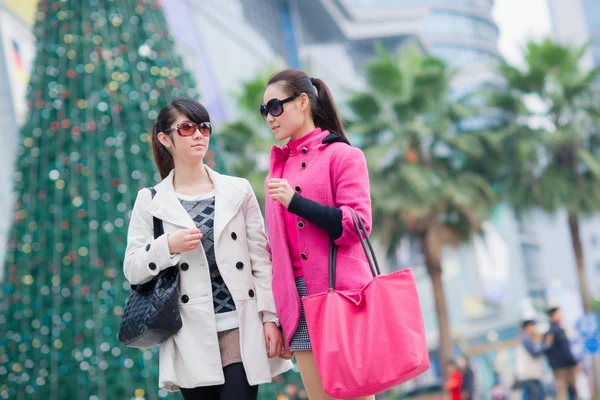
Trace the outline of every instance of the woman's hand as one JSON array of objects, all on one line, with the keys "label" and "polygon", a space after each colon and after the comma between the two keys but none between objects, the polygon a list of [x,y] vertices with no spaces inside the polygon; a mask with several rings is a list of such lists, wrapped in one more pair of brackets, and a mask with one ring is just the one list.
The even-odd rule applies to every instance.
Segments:
[{"label": "woman's hand", "polygon": [[290,360],[293,358],[294,352],[284,343],[283,343],[281,351],[279,355],[280,358],[284,360]]},{"label": "woman's hand", "polygon": [[268,322],[263,324],[264,333],[265,337],[266,347],[267,354],[269,358],[273,358],[279,355],[282,345],[282,336],[281,332],[275,323],[271,322]]},{"label": "woman's hand", "polygon": [[193,250],[199,246],[202,235],[199,229],[180,229],[173,233],[169,233],[167,239],[170,254],[176,254],[185,252]]},{"label": "woman's hand", "polygon": [[267,183],[267,188],[270,196],[272,200],[278,201],[287,208],[288,208],[294,194],[294,190],[286,179],[281,179],[271,178]]}]

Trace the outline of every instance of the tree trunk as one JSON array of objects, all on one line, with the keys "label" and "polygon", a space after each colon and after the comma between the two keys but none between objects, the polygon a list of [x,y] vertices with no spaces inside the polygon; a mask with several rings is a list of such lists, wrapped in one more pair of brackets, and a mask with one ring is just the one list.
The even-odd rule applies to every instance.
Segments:
[{"label": "tree trunk", "polygon": [[[576,215],[569,215],[568,219],[571,235],[572,243],[576,260],[577,272],[581,296],[585,313],[593,312],[593,307],[591,297],[588,288],[585,271],[583,252],[579,230],[579,222]],[[591,379],[594,384],[594,390],[596,397],[600,392],[600,356],[594,355],[592,361],[592,374]]]},{"label": "tree trunk", "polygon": [[577,272],[579,282],[579,286],[584,309],[586,313],[593,312],[593,307],[585,275],[585,270],[583,252],[580,236],[578,219],[576,215],[569,215],[569,224],[573,248],[576,260]]},{"label": "tree trunk", "polygon": [[452,358],[452,340],[450,330],[450,326],[445,295],[442,278],[442,271],[440,262],[434,259],[430,253],[427,246],[423,246],[423,250],[425,255],[427,271],[431,280],[434,296],[436,313],[438,325],[439,343],[438,351],[442,375],[445,383],[447,376],[447,364]]}]

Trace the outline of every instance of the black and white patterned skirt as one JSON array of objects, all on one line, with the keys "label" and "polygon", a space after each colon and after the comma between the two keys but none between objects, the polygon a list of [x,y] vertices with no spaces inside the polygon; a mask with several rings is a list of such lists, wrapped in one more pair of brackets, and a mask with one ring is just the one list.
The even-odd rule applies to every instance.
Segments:
[{"label": "black and white patterned skirt", "polygon": [[[301,300],[300,302],[301,308],[301,313],[299,325],[292,338],[290,348],[295,351],[300,350],[312,350],[305,314],[303,305]],[[300,298],[308,296],[307,290],[305,282],[304,277],[299,277],[295,279],[296,285]]]}]

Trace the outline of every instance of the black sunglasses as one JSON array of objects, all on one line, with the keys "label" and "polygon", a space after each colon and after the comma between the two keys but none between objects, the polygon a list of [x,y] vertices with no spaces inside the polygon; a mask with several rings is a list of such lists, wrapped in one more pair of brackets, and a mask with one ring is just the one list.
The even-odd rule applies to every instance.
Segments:
[{"label": "black sunglasses", "polygon": [[207,137],[212,134],[212,127],[211,123],[207,122],[203,122],[199,124],[197,124],[190,122],[183,122],[178,124],[176,128],[165,130],[163,133],[167,134],[172,132],[177,131],[179,135],[185,137],[192,136],[196,131],[198,129],[202,135]]},{"label": "black sunglasses", "polygon": [[282,114],[284,110],[283,106],[284,104],[293,100],[299,96],[295,95],[296,96],[291,96],[283,100],[280,100],[276,98],[269,100],[266,105],[262,104],[260,106],[260,112],[262,116],[266,121],[268,114],[270,114],[274,117],[278,117]]}]

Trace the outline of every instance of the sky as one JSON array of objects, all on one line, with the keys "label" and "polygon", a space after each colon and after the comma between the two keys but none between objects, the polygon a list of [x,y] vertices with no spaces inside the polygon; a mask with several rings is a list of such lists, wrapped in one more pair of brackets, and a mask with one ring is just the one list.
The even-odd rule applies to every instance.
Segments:
[{"label": "sky", "polygon": [[499,48],[502,55],[511,63],[522,63],[521,53],[526,42],[530,39],[539,39],[547,37],[551,34],[551,20],[547,4],[547,0],[495,0],[495,6],[493,12],[494,19],[498,23],[500,31]]}]

